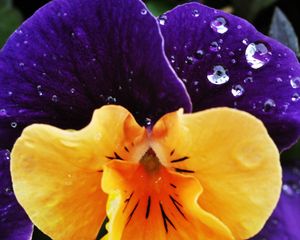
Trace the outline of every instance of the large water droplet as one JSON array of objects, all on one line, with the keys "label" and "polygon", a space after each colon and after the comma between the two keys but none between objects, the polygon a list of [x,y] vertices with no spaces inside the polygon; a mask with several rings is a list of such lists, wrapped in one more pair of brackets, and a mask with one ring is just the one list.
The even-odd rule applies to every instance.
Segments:
[{"label": "large water droplet", "polygon": [[159,16],[158,20],[160,25],[165,25],[167,20],[167,16],[166,15],[163,15]]},{"label": "large water droplet", "polygon": [[300,77],[294,77],[296,78],[292,78],[290,81],[291,86],[294,88],[300,88]]},{"label": "large water droplet", "polygon": [[272,54],[270,50],[270,48],[266,43],[260,42],[255,42],[257,43],[252,43],[247,46],[245,53],[246,59],[248,63],[253,69],[257,69],[262,67],[270,61]]},{"label": "large water droplet", "polygon": [[227,74],[227,70],[225,70],[223,66],[219,65],[213,67],[213,70],[208,73],[207,78],[212,84],[220,85],[225,83],[229,81],[229,76]]},{"label": "large water droplet", "polygon": [[221,50],[221,46],[218,44],[219,43],[215,41],[211,43],[209,49],[214,52],[217,52]]},{"label": "large water droplet", "polygon": [[235,97],[239,97],[243,95],[245,91],[243,87],[240,85],[234,85],[231,90],[232,95]]},{"label": "large water droplet", "polygon": [[226,33],[228,31],[227,22],[225,18],[223,17],[219,17],[217,18],[210,23],[210,27],[216,32],[222,34]]},{"label": "large water droplet", "polygon": [[263,109],[263,111],[267,113],[271,112],[276,108],[276,104],[274,100],[272,99],[267,99],[269,100],[265,101]]}]

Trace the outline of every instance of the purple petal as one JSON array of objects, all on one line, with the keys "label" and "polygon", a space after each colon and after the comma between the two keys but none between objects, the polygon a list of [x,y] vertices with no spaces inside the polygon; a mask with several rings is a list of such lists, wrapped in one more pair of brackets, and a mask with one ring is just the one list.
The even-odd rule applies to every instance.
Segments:
[{"label": "purple petal", "polygon": [[300,162],[295,160],[291,166],[284,167],[283,178],[283,188],[280,200],[278,205],[270,219],[268,221],[263,229],[253,240],[259,240],[263,239],[272,240],[300,240],[300,230],[299,226],[300,216]]},{"label": "purple petal", "polygon": [[33,230],[33,226],[31,222],[22,207],[18,203],[13,193],[12,188],[9,165],[10,159],[9,155],[9,151],[4,150],[0,150],[0,239],[7,240],[27,240],[31,239]]},{"label": "purple petal", "polygon": [[271,135],[281,150],[285,149],[295,143],[300,134],[300,66],[293,52],[278,42],[261,34],[248,22],[235,16],[195,3],[180,6],[162,16],[158,19],[165,39],[165,47],[167,55],[173,67],[186,86],[191,97],[193,105],[195,111],[218,106],[229,106],[247,111],[259,118],[264,122]]},{"label": "purple petal", "polygon": [[[138,0],[120,0],[114,1],[92,0],[57,0],[48,4],[38,11],[13,34],[3,49],[0,56],[0,125],[2,138],[9,138],[14,135],[18,135],[23,127],[34,122],[40,122],[52,124],[64,128],[81,128],[87,124],[94,109],[106,104],[119,104],[129,109],[142,124],[146,124],[149,118],[154,120],[165,113],[183,107],[186,111],[190,111],[190,100],[183,84],[177,77],[164,54],[162,39],[157,21],[148,11],[143,3]],[[7,147],[11,146],[5,141],[4,146],[1,140],[1,147]]]}]

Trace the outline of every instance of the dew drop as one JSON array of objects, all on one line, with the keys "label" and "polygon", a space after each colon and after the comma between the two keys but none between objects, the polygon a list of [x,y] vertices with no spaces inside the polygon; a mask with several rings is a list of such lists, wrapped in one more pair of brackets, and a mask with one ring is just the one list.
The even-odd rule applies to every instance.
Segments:
[{"label": "dew drop", "polygon": [[217,52],[221,50],[221,48],[219,44],[215,41],[211,43],[209,49],[213,52]]},{"label": "dew drop", "polygon": [[254,82],[253,77],[247,77],[244,79],[244,83],[253,83]]},{"label": "dew drop", "polygon": [[283,184],[282,187],[283,192],[287,195],[289,196],[293,196],[294,193],[292,187],[287,184]]},{"label": "dew drop", "polygon": [[300,99],[300,95],[298,93],[294,93],[292,97],[292,101],[294,102],[298,102]]},{"label": "dew drop", "polygon": [[165,25],[167,20],[167,16],[166,15],[163,15],[159,16],[158,20],[160,25]]},{"label": "dew drop", "polygon": [[227,22],[225,18],[223,17],[218,17],[210,23],[210,27],[216,32],[222,34],[226,33],[228,31]]},{"label": "dew drop", "polygon": [[57,103],[58,102],[58,98],[57,95],[53,95],[51,99],[53,103],[54,102]]},{"label": "dew drop", "polygon": [[265,101],[263,109],[263,111],[267,113],[271,112],[276,108],[276,104],[274,100],[272,99],[267,99],[269,100]]},{"label": "dew drop", "polygon": [[106,100],[107,104],[113,104],[117,102],[116,98],[115,98],[111,96],[107,97]]},{"label": "dew drop", "polygon": [[234,85],[231,90],[232,95],[235,97],[239,97],[243,95],[245,91],[243,87],[240,85]]},{"label": "dew drop", "polygon": [[257,43],[252,43],[247,46],[245,53],[246,59],[248,64],[254,69],[258,69],[262,67],[270,61],[272,53],[270,51],[270,47],[265,44],[266,43],[260,42],[255,42]]},{"label": "dew drop", "polygon": [[249,40],[246,38],[242,40],[242,42],[244,45],[248,45],[249,44]]},{"label": "dew drop", "polygon": [[292,88],[296,88],[294,89],[299,88],[300,88],[300,77],[294,77],[296,78],[292,78],[290,81],[290,85],[291,83]]},{"label": "dew drop", "polygon": [[199,17],[200,15],[199,10],[195,9],[192,11],[192,16],[195,17]]},{"label": "dew drop", "polygon": [[11,122],[11,124],[10,124],[12,128],[16,128],[17,127],[17,123],[15,122]]},{"label": "dew drop", "polygon": [[191,65],[195,62],[194,61],[193,57],[189,56],[187,56],[185,62],[186,64]]},{"label": "dew drop", "polygon": [[208,72],[207,79],[213,84],[220,85],[225,83],[229,81],[229,76],[227,74],[227,70],[225,70],[223,66],[219,65],[215,66],[214,66],[212,71]]},{"label": "dew drop", "polygon": [[151,126],[152,122],[151,118],[145,118],[145,122],[144,120],[145,124],[145,126]]},{"label": "dew drop", "polygon": [[75,88],[71,88],[70,91],[73,95],[76,91],[76,89]]},{"label": "dew drop", "polygon": [[195,55],[197,59],[201,59],[204,55],[204,51],[200,49],[196,51]]},{"label": "dew drop", "polygon": [[143,8],[140,13],[143,15],[146,15],[147,14],[147,10]]},{"label": "dew drop", "polygon": [[0,109],[0,116],[6,116],[7,114],[6,110],[4,109]]}]

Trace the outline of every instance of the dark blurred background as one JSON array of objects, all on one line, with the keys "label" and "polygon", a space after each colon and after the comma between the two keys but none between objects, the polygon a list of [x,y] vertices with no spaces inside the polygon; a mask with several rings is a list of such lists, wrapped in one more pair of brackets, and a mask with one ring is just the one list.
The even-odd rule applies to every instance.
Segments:
[{"label": "dark blurred background", "polygon": [[[293,33],[294,37],[300,36],[300,8],[298,7],[297,0],[199,0],[194,2],[201,2],[209,6],[223,10],[245,18],[254,24],[258,30],[268,35],[273,14],[276,7],[280,8],[290,22],[295,31],[295,35],[292,28],[286,30]],[[21,0],[0,0],[0,49],[8,37],[23,21],[29,17],[39,8],[48,2],[47,0],[33,0],[29,1]],[[193,1],[173,0],[144,0],[154,15],[159,15],[179,4]],[[298,158],[300,161],[300,146],[299,144],[283,154],[282,158]],[[45,240],[49,239],[36,229],[33,238],[35,240]],[[115,1],[113,0],[102,0],[105,1]]]}]

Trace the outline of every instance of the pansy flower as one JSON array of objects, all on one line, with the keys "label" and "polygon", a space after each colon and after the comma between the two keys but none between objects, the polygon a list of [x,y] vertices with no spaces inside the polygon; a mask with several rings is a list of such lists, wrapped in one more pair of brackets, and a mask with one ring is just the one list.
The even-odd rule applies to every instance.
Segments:
[{"label": "pansy flower", "polygon": [[[11,171],[15,195],[33,223],[53,239],[95,239],[106,215],[109,219],[105,239],[246,239],[255,235],[263,226],[275,207],[280,194],[281,174],[277,151],[269,133],[281,151],[296,142],[300,134],[299,102],[300,72],[299,62],[291,51],[277,42],[259,33],[247,22],[234,16],[194,3],[180,6],[156,19],[148,11],[145,5],[137,0],[104,1],[100,0],[55,0],[39,10],[14,33],[3,48],[0,55],[0,99],[1,165],[10,158],[6,149],[12,150]],[[7,205],[16,203],[14,198],[4,201],[1,193],[1,212],[7,215],[0,228],[1,234],[14,234],[6,228],[18,222],[15,228],[23,232],[24,239],[30,238],[32,225],[22,210],[7,211]],[[295,211],[276,211],[278,221],[288,221],[300,210],[295,201],[287,201],[282,196],[279,206],[291,206]],[[8,179],[7,167],[2,167],[1,177]],[[19,238],[18,230],[11,238]],[[242,109],[248,113],[224,107]],[[11,188],[9,180],[4,188]],[[267,229],[261,234],[270,234]]]}]

